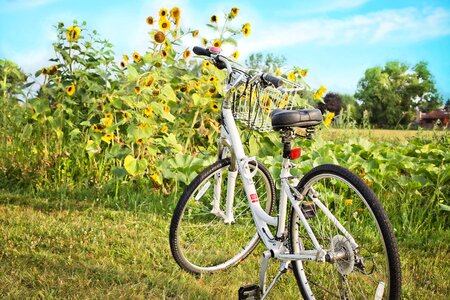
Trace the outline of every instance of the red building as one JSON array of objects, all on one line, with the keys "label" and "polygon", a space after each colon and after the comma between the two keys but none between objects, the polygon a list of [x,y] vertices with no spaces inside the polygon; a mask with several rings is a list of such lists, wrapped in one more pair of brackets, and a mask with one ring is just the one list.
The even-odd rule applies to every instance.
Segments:
[{"label": "red building", "polygon": [[450,112],[442,110],[434,110],[436,111],[427,112],[429,113],[418,112],[416,120],[416,123],[418,123],[420,127],[425,128],[432,128],[437,125],[440,128],[450,128],[449,119],[450,121]]}]

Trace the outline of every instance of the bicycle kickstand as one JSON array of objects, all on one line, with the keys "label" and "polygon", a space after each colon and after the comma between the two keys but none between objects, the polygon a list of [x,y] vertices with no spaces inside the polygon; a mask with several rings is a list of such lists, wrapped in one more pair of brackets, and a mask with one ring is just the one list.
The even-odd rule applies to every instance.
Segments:
[{"label": "bicycle kickstand", "polygon": [[289,267],[290,261],[281,261],[280,266],[278,272],[266,290],[266,284],[267,270],[269,262],[271,255],[270,251],[264,251],[263,256],[260,274],[260,288],[263,295],[262,294],[261,300],[265,299],[281,275],[287,272]]}]

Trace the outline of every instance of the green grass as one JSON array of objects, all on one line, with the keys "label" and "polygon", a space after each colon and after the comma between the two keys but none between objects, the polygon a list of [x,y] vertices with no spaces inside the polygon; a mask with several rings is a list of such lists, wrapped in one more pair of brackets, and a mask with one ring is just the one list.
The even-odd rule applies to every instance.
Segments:
[{"label": "green grass", "polygon": [[[0,190],[0,299],[42,298],[93,299],[104,298],[127,299],[236,299],[238,288],[243,285],[257,282],[261,246],[244,262],[228,271],[200,277],[194,276],[181,271],[171,257],[168,241],[168,232],[173,201],[161,196],[138,201],[140,208],[132,211],[93,199],[62,201],[56,198],[36,197]],[[404,276],[404,299],[448,299],[450,269],[449,230],[425,236],[400,236],[401,257]],[[269,299],[295,299],[299,296],[294,283],[293,274],[290,272],[284,275]],[[152,206],[151,210],[141,209]]]},{"label": "green grass", "polygon": [[400,142],[407,141],[416,138],[416,137],[421,138],[429,139],[446,135],[450,135],[450,131],[446,130],[437,131],[427,130],[403,130],[381,129],[336,129],[334,128],[328,129],[325,128],[320,131],[317,134],[325,140],[339,141],[340,140],[347,140],[351,138],[356,138],[358,137],[365,138],[371,141]]}]

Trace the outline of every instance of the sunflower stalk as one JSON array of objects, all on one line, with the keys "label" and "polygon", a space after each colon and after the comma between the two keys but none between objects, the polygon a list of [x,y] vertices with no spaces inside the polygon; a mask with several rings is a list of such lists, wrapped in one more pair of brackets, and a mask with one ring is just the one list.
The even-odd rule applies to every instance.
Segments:
[{"label": "sunflower stalk", "polygon": [[195,124],[196,124],[199,112],[199,110],[196,110],[191,126],[186,142],[185,146],[184,148],[186,152],[189,146],[190,142],[190,141],[193,135],[194,131]]}]

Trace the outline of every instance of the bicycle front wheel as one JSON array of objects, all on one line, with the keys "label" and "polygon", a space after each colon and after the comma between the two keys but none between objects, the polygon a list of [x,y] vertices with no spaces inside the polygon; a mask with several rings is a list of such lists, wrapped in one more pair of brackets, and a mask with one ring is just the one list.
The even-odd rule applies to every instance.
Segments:
[{"label": "bicycle front wheel", "polygon": [[[259,241],[259,237],[256,230],[242,181],[241,176],[237,175],[234,188],[232,216],[234,220],[227,219],[225,215],[228,189],[233,187],[227,182],[237,174],[230,171],[230,159],[226,158],[216,162],[201,172],[185,190],[180,199],[175,209],[170,228],[170,243],[172,255],[178,264],[186,271],[198,274],[208,272],[213,272],[231,267],[247,257],[253,250]],[[267,213],[271,213],[275,195],[275,188],[273,180],[268,170],[260,163],[250,162],[249,167],[252,172],[257,164],[257,171],[253,179],[262,207]]]},{"label": "bicycle front wheel", "polygon": [[[307,261],[293,261],[293,270],[302,295],[306,299],[399,299],[401,286],[401,271],[396,240],[385,212],[373,191],[358,177],[346,169],[333,165],[323,165],[310,170],[301,180],[297,188],[304,197],[301,209],[318,242],[326,252],[339,258],[325,262]],[[296,211],[292,208],[290,218],[291,253],[297,253],[302,250],[310,250],[314,247]],[[338,221],[348,233],[348,235],[338,228]],[[350,235],[359,247],[351,246]],[[314,203],[313,199],[323,204],[325,209]]]}]

